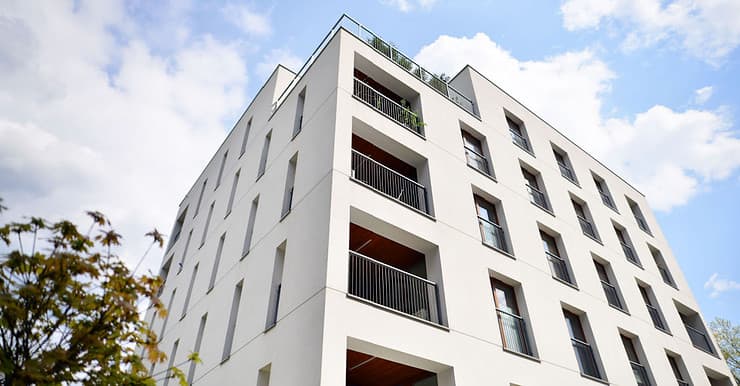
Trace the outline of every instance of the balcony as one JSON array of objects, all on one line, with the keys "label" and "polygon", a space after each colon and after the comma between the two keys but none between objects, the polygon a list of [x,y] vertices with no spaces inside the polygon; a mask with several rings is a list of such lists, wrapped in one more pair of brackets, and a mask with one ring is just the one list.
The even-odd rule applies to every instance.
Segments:
[{"label": "balcony", "polygon": [[638,386],[650,386],[651,384],[648,377],[647,372],[644,366],[639,363],[634,362],[630,361],[630,364]]},{"label": "balcony", "polygon": [[700,349],[710,354],[714,354],[710,340],[704,332],[686,323],[684,323],[686,329],[690,339],[692,343],[695,347]]},{"label": "balcony", "polygon": [[467,164],[473,168],[487,175],[491,175],[489,168],[487,159],[482,155],[467,147],[465,147],[465,153]]},{"label": "balcony", "polygon": [[653,323],[655,327],[656,328],[663,331],[667,331],[665,324],[662,319],[661,315],[659,311],[656,307],[649,304],[646,304],[649,313]]},{"label": "balcony", "polygon": [[573,172],[568,166],[561,163],[558,163],[559,168],[562,176],[570,181],[574,183],[576,183],[576,181],[575,176]]},{"label": "balcony", "polygon": [[525,184],[530,197],[531,202],[540,207],[550,212],[550,210],[545,194],[535,187],[529,184]]},{"label": "balcony", "polygon": [[596,362],[592,347],[587,343],[574,338],[571,338],[572,343],[580,369],[582,374],[594,378],[601,379],[600,372]]},{"label": "balcony", "polygon": [[506,253],[510,253],[508,248],[504,231],[501,226],[479,216],[478,218],[479,222],[479,226],[483,243],[494,248],[502,251]]},{"label": "balcony", "polygon": [[601,282],[608,302],[611,306],[619,309],[624,310],[623,306],[619,297],[618,292],[615,286],[607,282],[602,280]]},{"label": "balcony", "polygon": [[562,258],[552,253],[545,251],[546,255],[550,264],[552,275],[553,277],[572,285],[573,285],[569,272],[566,261]]},{"label": "balcony", "polygon": [[529,144],[526,138],[512,130],[510,130],[511,137],[513,142],[520,147],[529,152],[531,152],[531,147],[530,149]]},{"label": "balcony", "polygon": [[578,217],[579,224],[581,228],[583,233],[593,239],[598,240],[598,237],[594,227],[592,223],[586,219],[580,216],[576,216]]},{"label": "balcony", "polygon": [[633,250],[632,247],[622,242],[621,245],[625,255],[626,259],[636,265],[641,267],[641,264],[639,260]]},{"label": "balcony", "polygon": [[419,115],[406,106],[400,104],[369,85],[358,78],[354,78],[353,95],[357,98],[387,117],[392,120],[411,131],[423,137],[424,135],[423,129],[424,125]]},{"label": "balcony", "polygon": [[352,350],[347,350],[346,369],[346,386],[384,386],[388,385],[409,386],[438,386],[439,384],[435,373],[422,369],[399,363],[391,360]]},{"label": "balcony", "polygon": [[352,179],[361,183],[396,201],[426,214],[430,214],[427,202],[427,193],[425,187],[412,179],[356,150],[352,149]]},{"label": "balcony", "polygon": [[510,313],[500,309],[496,309],[503,340],[504,348],[528,356],[533,356],[533,352],[529,340],[525,319],[520,316]]}]

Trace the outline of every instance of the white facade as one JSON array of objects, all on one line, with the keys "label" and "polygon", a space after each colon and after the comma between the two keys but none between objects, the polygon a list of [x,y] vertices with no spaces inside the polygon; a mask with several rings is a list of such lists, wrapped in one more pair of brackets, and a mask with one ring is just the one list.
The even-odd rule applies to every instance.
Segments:
[{"label": "white facade", "polygon": [[[280,66],[267,81],[181,203],[172,241],[164,257],[162,300],[170,309],[168,320],[154,319],[153,330],[161,336],[161,348],[170,355],[176,346],[172,365],[182,364],[190,351],[199,351],[203,364],[180,366],[196,385],[240,384],[266,386],[339,385],[634,385],[637,381],[620,334],[632,339],[638,362],[652,385],[680,385],[667,356],[672,355],[682,380],[691,385],[734,385],[710,333],[707,353],[701,349],[705,322],[685,279],[643,195],[468,65],[449,82],[472,101],[473,111],[462,98],[459,105],[414,75],[415,67],[344,16],[298,75]],[[580,316],[585,341],[594,352],[596,379],[585,357],[580,365],[563,309]],[[480,221],[473,194],[494,204],[509,253],[495,248],[494,227]],[[512,286],[516,300],[516,311],[494,301],[491,278]],[[490,176],[468,165],[479,157],[466,151],[461,130],[479,139],[481,147],[467,146],[485,158]],[[602,263],[623,310],[610,305],[594,261]],[[514,143],[506,117],[520,124],[530,152]],[[595,239],[584,234],[572,201],[582,204],[584,221],[595,227]],[[560,259],[546,255],[540,231],[553,236]],[[622,230],[640,265],[628,261],[614,226]],[[534,175],[542,195],[528,193],[522,167]],[[408,112],[385,99],[394,99],[420,115],[424,125],[415,125]],[[594,180],[606,186],[615,209],[606,206]],[[658,315],[654,323],[638,285],[643,286]],[[416,184],[365,158],[369,156],[416,180]],[[163,385],[165,363],[152,370]],[[559,168],[553,149],[565,156],[565,168]],[[388,94],[388,98],[366,93],[369,86]],[[412,276],[373,260],[380,260],[416,275]],[[497,307],[522,317],[518,319],[496,311]],[[531,201],[543,197],[546,210]],[[634,215],[629,203],[638,207],[642,215]],[[698,331],[686,328],[680,314]],[[642,217],[649,232],[637,226]],[[670,274],[662,277],[658,263]],[[575,183],[564,177],[573,172]]]}]

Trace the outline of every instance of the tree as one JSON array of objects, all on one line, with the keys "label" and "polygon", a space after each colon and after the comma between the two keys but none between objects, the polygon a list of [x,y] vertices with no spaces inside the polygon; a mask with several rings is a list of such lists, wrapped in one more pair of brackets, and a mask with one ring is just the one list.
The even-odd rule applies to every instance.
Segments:
[{"label": "tree", "polygon": [[[25,222],[11,222],[0,227],[0,239],[5,244],[0,259],[0,384],[9,385],[82,383],[99,385],[152,384],[166,376],[164,372],[150,375],[144,365],[142,355],[152,362],[162,363],[167,357],[158,347],[157,338],[140,315],[138,305],[148,299],[161,318],[168,312],[156,296],[163,279],[149,275],[135,276],[113,252],[122,239],[105,216],[98,212],[86,212],[92,220],[86,234],[81,234],[76,225],[66,220],[50,223],[34,216]],[[182,371],[172,367],[165,373],[186,385]],[[163,244],[162,235],[155,230],[146,234],[161,248]],[[198,360],[197,354],[191,354],[189,360]]]},{"label": "tree", "polygon": [[740,385],[740,326],[734,325],[728,320],[720,318],[716,318],[709,326],[719,345],[722,353],[732,373],[736,383]]}]

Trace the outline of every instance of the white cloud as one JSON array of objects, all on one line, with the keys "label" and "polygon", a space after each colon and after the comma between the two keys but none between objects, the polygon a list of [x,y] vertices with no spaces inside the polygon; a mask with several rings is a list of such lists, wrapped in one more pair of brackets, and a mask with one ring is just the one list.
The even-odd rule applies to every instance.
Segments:
[{"label": "white cloud", "polygon": [[730,291],[735,291],[740,290],[740,282],[733,281],[728,279],[720,278],[718,273],[713,273],[704,285],[704,288],[711,290],[710,297],[715,298],[719,297],[722,293]]},{"label": "white cloud", "polygon": [[228,4],[222,9],[225,19],[233,24],[249,35],[260,36],[266,36],[271,34],[272,28],[269,16],[267,13],[261,13],[252,9],[252,7],[246,5]]},{"label": "white cloud", "polygon": [[705,103],[710,99],[713,94],[713,87],[711,86],[706,86],[695,90],[694,101],[694,103],[700,105]]},{"label": "white cloud", "polygon": [[303,64],[303,60],[291,52],[290,50],[278,48],[279,49],[273,49],[266,54],[261,61],[257,64],[256,69],[257,74],[261,76],[265,79],[269,76],[278,64],[281,64],[289,69],[293,71],[298,71]]},{"label": "white cloud", "polygon": [[643,191],[655,209],[666,211],[683,204],[713,181],[727,178],[740,167],[740,139],[730,130],[731,122],[723,111],[701,110],[675,111],[659,104],[631,118],[605,116],[602,111],[603,99],[607,95],[616,76],[613,71],[590,50],[568,52],[540,60],[520,61],[481,32],[471,38],[442,36],[432,43],[422,48],[415,58],[434,72],[454,73],[468,63],[516,97],[565,134],[621,174]]},{"label": "white cloud", "polygon": [[383,4],[391,6],[398,9],[400,11],[405,13],[409,12],[418,8],[427,9],[431,8],[436,2],[436,0],[380,0]]},{"label": "white cloud", "polygon": [[[83,211],[93,209],[105,212],[125,239],[125,247],[120,253],[127,262],[135,262],[147,248],[144,233],[155,226],[165,233],[169,232],[178,203],[225,135],[225,121],[230,126],[245,104],[246,65],[236,44],[221,42],[209,36],[197,36],[186,39],[172,53],[159,54],[129,26],[135,22],[118,3],[83,2],[74,4],[60,1],[42,4],[31,2],[3,3],[0,19],[2,35],[0,54],[0,179],[0,195],[10,210],[2,215],[6,220],[27,215],[43,216],[53,220],[63,217],[81,221]],[[152,252],[142,271],[157,266],[160,255]]]},{"label": "white cloud", "polygon": [[597,28],[604,23],[615,22],[624,27],[627,32],[623,42],[623,49],[632,50],[665,41],[676,46],[680,46],[692,55],[713,64],[717,64],[740,44],[740,3],[736,0],[674,0],[666,2],[659,0],[566,0],[561,7],[564,26],[570,30]]}]

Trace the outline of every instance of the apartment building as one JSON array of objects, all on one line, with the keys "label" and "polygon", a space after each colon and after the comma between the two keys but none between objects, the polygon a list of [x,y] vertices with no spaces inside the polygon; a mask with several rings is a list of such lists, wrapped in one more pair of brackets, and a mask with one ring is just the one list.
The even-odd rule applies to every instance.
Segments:
[{"label": "apartment building", "polygon": [[[279,66],[265,83],[180,204],[172,236],[163,259],[161,298],[170,311],[165,320],[147,314],[170,362],[151,366],[153,375],[165,386],[167,365],[179,365],[190,383],[198,385],[452,386],[483,385],[735,385],[683,275],[643,195],[469,65],[448,81],[438,78],[348,16],[341,17],[298,74]],[[198,351],[203,363],[187,363],[191,351]]]}]

